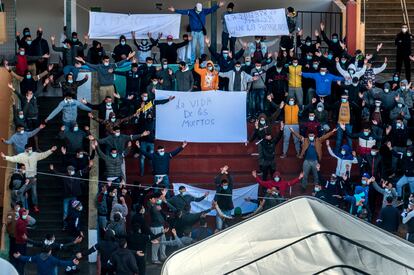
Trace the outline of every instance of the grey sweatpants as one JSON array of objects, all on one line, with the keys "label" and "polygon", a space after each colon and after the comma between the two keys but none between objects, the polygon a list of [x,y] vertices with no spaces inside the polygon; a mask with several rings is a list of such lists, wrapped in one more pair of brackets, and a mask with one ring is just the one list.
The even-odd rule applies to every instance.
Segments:
[{"label": "grey sweatpants", "polygon": [[[283,137],[283,154],[286,154],[288,150],[290,141],[291,132],[289,128],[291,128],[297,133],[299,133],[299,125],[286,125],[284,126]],[[295,136],[293,137],[295,146],[296,152],[298,155],[300,152],[300,140],[296,137]]]},{"label": "grey sweatpants", "polygon": [[315,184],[316,183],[318,183],[318,173],[316,167],[316,166],[318,163],[318,161],[314,160],[313,161],[309,160],[304,160],[303,166],[303,170],[304,176],[301,183],[304,188],[306,188],[308,183],[308,176],[310,172],[312,172]]},{"label": "grey sweatpants", "polygon": [[[167,257],[165,252],[166,250],[166,246],[167,245],[158,243],[156,244],[152,244],[151,251],[151,256],[152,262],[159,261],[158,256],[158,251],[160,251],[160,260],[165,260]],[[150,227],[150,231],[155,235],[163,232],[164,230],[163,226],[159,226],[161,227]],[[163,234],[160,238],[160,242],[164,242],[166,241],[165,234]]]}]

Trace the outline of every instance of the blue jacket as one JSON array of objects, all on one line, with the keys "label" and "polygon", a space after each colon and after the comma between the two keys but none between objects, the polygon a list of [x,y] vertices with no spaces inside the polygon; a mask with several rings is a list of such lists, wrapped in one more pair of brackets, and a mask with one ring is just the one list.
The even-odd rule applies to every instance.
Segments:
[{"label": "blue jacket", "polygon": [[59,266],[65,267],[75,265],[70,261],[66,261],[60,260],[46,253],[41,253],[41,254],[34,256],[21,256],[17,259],[24,262],[31,262],[36,264],[37,266],[37,274],[40,275],[54,275],[55,273],[54,267]]},{"label": "blue jacket", "polygon": [[152,163],[153,175],[168,175],[169,173],[170,160],[175,156],[179,154],[183,149],[183,147],[181,146],[171,152],[166,152],[162,157],[158,152],[152,153],[150,153],[139,148],[140,153],[144,155],[148,158],[152,160]]},{"label": "blue jacket", "polygon": [[[206,17],[207,15],[215,12],[219,7],[218,5],[214,5],[212,8],[202,9],[202,11],[197,15],[197,14],[194,9],[179,10],[175,10],[175,12],[183,15],[187,15],[189,16],[189,20],[190,26],[192,31],[198,32],[203,30],[203,26],[205,26],[206,22]],[[200,17],[202,24],[201,24],[199,19],[197,18]]]},{"label": "blue jacket", "polygon": [[52,111],[46,119],[48,121],[54,118],[58,113],[62,111],[63,114],[62,117],[63,122],[76,122],[77,118],[77,109],[79,108],[85,111],[90,112],[93,110],[91,109],[77,100],[74,99],[70,102],[65,99],[61,101],[57,107]]},{"label": "blue jacket", "polygon": [[319,73],[306,73],[302,72],[302,77],[314,79],[316,84],[316,92],[318,96],[329,96],[331,93],[331,83],[334,81],[343,81],[344,79],[343,77],[339,77],[328,73],[327,74],[323,76]]}]

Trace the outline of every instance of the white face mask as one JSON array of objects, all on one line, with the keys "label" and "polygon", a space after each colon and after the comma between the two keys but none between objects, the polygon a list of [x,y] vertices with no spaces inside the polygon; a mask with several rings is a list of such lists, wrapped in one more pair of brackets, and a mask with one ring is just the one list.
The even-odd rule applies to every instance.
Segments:
[{"label": "white face mask", "polygon": [[389,89],[384,89],[384,92],[387,93],[389,92]]},{"label": "white face mask", "polygon": [[309,139],[312,143],[314,141],[315,137],[313,136],[309,136]]},{"label": "white face mask", "polygon": [[314,190],[314,192],[319,192],[321,190],[320,187],[315,187]]},{"label": "white face mask", "polygon": [[118,137],[120,136],[120,133],[119,132],[115,132],[115,136]]},{"label": "white face mask", "polygon": [[18,132],[21,134],[25,134],[23,133],[26,131],[22,130]]},{"label": "white face mask", "polygon": [[264,120],[260,120],[259,124],[260,123],[262,125],[263,125],[267,122]]},{"label": "white face mask", "polygon": [[238,73],[241,69],[241,67],[235,67],[235,69]]},{"label": "white face mask", "polygon": [[294,101],[290,100],[289,103],[290,106],[293,106],[295,104]]},{"label": "white face mask", "polygon": [[320,113],[321,111],[322,113],[323,109],[322,107],[318,107],[317,109]]},{"label": "white face mask", "polygon": [[345,155],[346,153],[346,151],[345,150],[341,150],[341,155]]},{"label": "white face mask", "polygon": [[74,129],[73,129],[75,132],[79,130],[79,128],[78,127],[74,127]]},{"label": "white face mask", "polygon": [[280,177],[274,177],[274,181],[279,182],[280,181]]},{"label": "white face mask", "polygon": [[173,43],[172,41],[168,41],[167,43],[170,47]]},{"label": "white face mask", "polygon": [[24,115],[19,115],[19,118],[22,119],[24,118]]},{"label": "white face mask", "polygon": [[322,71],[324,72],[320,72],[320,73],[322,76],[326,75],[326,72]]},{"label": "white face mask", "polygon": [[314,121],[315,117],[313,116],[309,116],[309,121]]},{"label": "white face mask", "polygon": [[403,33],[406,33],[408,30],[408,28],[403,27],[402,30]]},{"label": "white face mask", "polygon": [[33,150],[31,149],[26,152],[30,155],[33,153]]},{"label": "white face mask", "polygon": [[163,66],[163,69],[167,69],[168,67],[167,63],[166,65],[165,63]]},{"label": "white face mask", "polygon": [[260,71],[261,70],[261,66],[257,66],[255,67],[257,71]]},{"label": "white face mask", "polygon": [[69,171],[69,175],[72,176],[75,174],[75,171]]},{"label": "white face mask", "polygon": [[81,158],[81,159],[85,156],[83,154],[79,154],[79,158]]},{"label": "white face mask", "polygon": [[197,12],[201,12],[203,8],[202,4],[201,3],[197,3],[196,6],[196,10]]},{"label": "white face mask", "polygon": [[109,62],[104,62],[104,64],[103,62],[104,66],[109,66]]},{"label": "white face mask", "polygon": [[144,98],[143,96],[143,101],[147,101],[148,99],[148,97],[146,95]]},{"label": "white face mask", "polygon": [[116,118],[114,117],[112,117],[111,120],[111,122],[116,122]]}]

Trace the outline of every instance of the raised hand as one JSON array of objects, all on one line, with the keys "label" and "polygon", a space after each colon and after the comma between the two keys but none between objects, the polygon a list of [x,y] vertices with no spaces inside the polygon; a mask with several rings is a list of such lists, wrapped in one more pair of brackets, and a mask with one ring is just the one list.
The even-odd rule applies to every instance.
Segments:
[{"label": "raised hand", "polygon": [[320,25],[320,30],[323,31],[324,31],[325,26],[324,22],[321,22]]},{"label": "raised hand", "polygon": [[169,11],[174,12],[175,12],[175,8],[172,6],[168,8]]}]

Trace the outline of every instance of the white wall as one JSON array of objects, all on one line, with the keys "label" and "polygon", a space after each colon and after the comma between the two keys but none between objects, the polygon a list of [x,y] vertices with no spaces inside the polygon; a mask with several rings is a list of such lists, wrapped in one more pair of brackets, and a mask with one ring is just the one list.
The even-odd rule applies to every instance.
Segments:
[{"label": "white wall", "polygon": [[[91,7],[102,7],[102,11],[110,12],[131,13],[168,13],[167,8],[172,5],[176,8],[193,8],[197,0],[188,0],[184,1],[180,0],[160,0],[156,1],[144,0],[77,0],[77,32],[81,35],[88,32],[88,23],[89,19],[87,10]],[[17,0],[17,30],[21,31],[26,26],[30,26],[33,34],[38,26],[43,27],[45,38],[49,38],[52,34],[58,37],[62,31],[64,11],[63,4],[64,0]],[[331,0],[297,0],[293,1],[273,0],[235,0],[235,11],[243,12],[253,10],[269,8],[285,8],[289,6],[295,7],[296,10],[309,11],[331,11],[333,6]],[[185,32],[185,28],[188,23],[187,17],[183,15],[182,26],[182,32]],[[112,47],[115,42],[106,40],[102,43],[107,47]],[[163,3],[163,10],[160,11],[155,8],[155,3]],[[217,18],[220,19],[225,7],[218,11]],[[221,25],[219,21],[218,26],[218,34],[220,37],[221,31]],[[207,30],[210,26],[209,18],[207,24]],[[209,2],[204,0],[205,5]],[[231,2],[227,0],[226,4]]]}]

